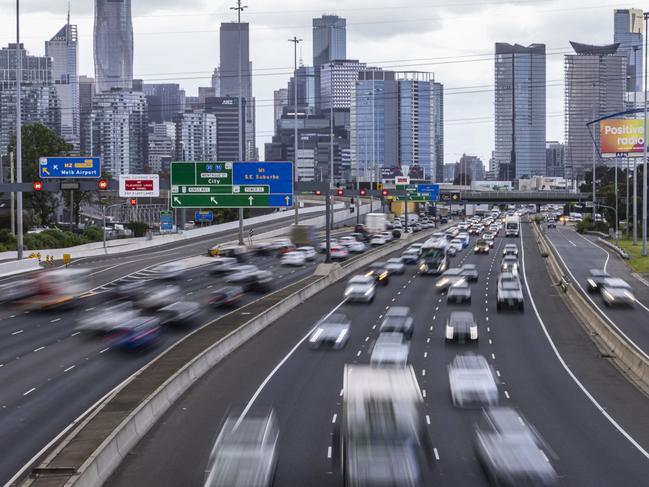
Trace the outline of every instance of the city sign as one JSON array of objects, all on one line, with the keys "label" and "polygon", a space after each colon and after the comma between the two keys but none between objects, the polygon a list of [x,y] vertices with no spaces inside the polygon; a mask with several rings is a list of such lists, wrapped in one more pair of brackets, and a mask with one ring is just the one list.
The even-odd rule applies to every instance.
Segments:
[{"label": "city sign", "polygon": [[101,174],[101,161],[99,157],[41,157],[39,160],[39,178],[100,178]]},{"label": "city sign", "polygon": [[599,122],[600,134],[600,151],[603,156],[614,157],[620,153],[639,156],[644,152],[644,135],[643,120],[639,119],[607,119]]},{"label": "city sign", "polygon": [[438,201],[440,196],[440,186],[437,184],[417,184],[417,190],[419,194],[424,193],[429,195],[429,201]]},{"label": "city sign", "polygon": [[277,207],[291,207],[293,203],[293,166],[291,162],[171,162],[171,204],[173,208],[229,208],[252,207],[256,208]]},{"label": "city sign", "polygon": [[119,175],[119,197],[159,197],[160,193],[159,186],[159,174],[137,174],[133,175]]}]

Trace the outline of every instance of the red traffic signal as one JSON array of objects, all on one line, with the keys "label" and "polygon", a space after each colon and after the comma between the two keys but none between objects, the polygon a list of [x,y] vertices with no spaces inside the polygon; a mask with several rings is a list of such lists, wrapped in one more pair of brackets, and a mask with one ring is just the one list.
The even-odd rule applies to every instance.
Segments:
[{"label": "red traffic signal", "polygon": [[387,189],[383,189],[381,192],[382,196],[388,196],[389,192]]},{"label": "red traffic signal", "polygon": [[137,206],[137,198],[130,198],[130,205],[133,206]]},{"label": "red traffic signal", "polygon": [[108,183],[106,180],[102,179],[101,178],[98,182],[98,189],[100,190],[104,190],[108,189]]},{"label": "red traffic signal", "polygon": [[321,196],[322,193],[321,190],[315,190],[314,189],[313,194],[317,196]]},{"label": "red traffic signal", "polygon": [[337,192],[337,196],[341,197],[344,196],[344,190],[342,189],[338,189]]},{"label": "red traffic signal", "polygon": [[42,186],[43,186],[41,181],[37,181],[33,182],[33,187],[34,191],[38,191],[37,192],[42,190]]},{"label": "red traffic signal", "polygon": [[364,188],[361,188],[359,191],[360,196],[366,196],[367,192],[368,191]]}]

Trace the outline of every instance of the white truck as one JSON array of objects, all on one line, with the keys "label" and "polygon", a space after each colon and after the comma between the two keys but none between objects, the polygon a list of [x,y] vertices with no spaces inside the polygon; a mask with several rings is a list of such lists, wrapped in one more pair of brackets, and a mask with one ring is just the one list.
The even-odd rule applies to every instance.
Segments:
[{"label": "white truck", "polygon": [[344,369],[343,396],[343,416],[336,434],[340,449],[338,453],[345,486],[412,486],[421,484],[423,473],[431,467],[432,447],[425,420],[422,395],[412,366],[402,367],[374,367],[367,365],[347,365]]},{"label": "white truck", "polygon": [[507,215],[505,222],[505,233],[506,237],[514,236],[512,237],[518,237],[520,232],[520,216],[516,215]]},{"label": "white truck", "polygon": [[370,213],[366,215],[366,229],[369,234],[372,235],[378,234],[386,230],[386,226],[387,218],[385,214],[381,213]]}]

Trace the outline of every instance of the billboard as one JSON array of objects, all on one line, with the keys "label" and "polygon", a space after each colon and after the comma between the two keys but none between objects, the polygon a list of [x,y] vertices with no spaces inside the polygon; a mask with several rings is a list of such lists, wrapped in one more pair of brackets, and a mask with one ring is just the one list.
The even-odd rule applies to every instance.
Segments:
[{"label": "billboard", "polygon": [[600,121],[600,151],[603,155],[614,156],[618,153],[634,154],[638,155],[643,152],[643,120],[639,119],[610,119]]},{"label": "billboard", "polygon": [[119,197],[158,197],[160,193],[159,188],[159,174],[141,174],[137,175],[119,175]]}]

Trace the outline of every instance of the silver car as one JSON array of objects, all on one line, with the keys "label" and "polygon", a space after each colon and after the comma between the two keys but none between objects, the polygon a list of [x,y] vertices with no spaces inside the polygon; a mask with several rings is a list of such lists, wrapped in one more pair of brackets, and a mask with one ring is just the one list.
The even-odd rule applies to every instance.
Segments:
[{"label": "silver car", "polygon": [[335,313],[330,316],[320,321],[314,328],[309,338],[309,345],[313,348],[318,348],[327,345],[335,349],[342,349],[348,341],[350,333],[350,321],[344,313]]},{"label": "silver car", "polygon": [[503,307],[516,307],[520,312],[524,312],[524,297],[520,280],[516,275],[509,273],[503,273],[498,277],[497,292],[497,311],[501,311]]},{"label": "silver car", "polygon": [[449,382],[452,402],[455,407],[479,407],[487,405],[493,406],[498,404],[498,392],[497,383],[492,369],[485,358],[480,355],[466,354],[468,355],[458,355],[448,367]]},{"label": "silver car", "polygon": [[464,303],[471,303],[471,289],[468,282],[465,280],[461,280],[449,286],[447,293],[447,303],[455,303],[459,304]]},{"label": "silver car", "polygon": [[406,266],[400,258],[392,258],[387,260],[385,266],[388,271],[392,274],[398,274],[400,275],[405,273]]},{"label": "silver car", "polygon": [[436,281],[435,286],[437,291],[441,293],[447,290],[451,286],[461,281],[465,281],[466,279],[461,268],[452,268],[445,271],[440,278]]},{"label": "silver car", "polygon": [[408,361],[409,349],[409,343],[405,338],[403,334],[398,332],[385,332],[380,334],[375,343],[370,358],[370,364],[374,366],[388,366],[405,367]]},{"label": "silver car", "polygon": [[79,331],[93,333],[108,333],[114,330],[122,323],[131,320],[139,315],[139,310],[136,309],[130,301],[123,302],[104,308],[89,315],[80,320],[76,328]]},{"label": "silver car", "polygon": [[376,286],[374,276],[356,275],[349,280],[344,292],[345,298],[349,301],[363,302],[370,303],[373,301],[376,293]]},{"label": "silver car", "polygon": [[619,278],[605,278],[599,287],[601,294],[605,304],[609,306],[631,305],[636,301],[631,286],[623,280]]},{"label": "silver car", "polygon": [[267,416],[238,418],[234,416],[227,417],[210,454],[206,468],[204,487],[270,487],[274,480],[278,457],[278,446],[279,426],[274,413],[270,412]]},{"label": "silver car", "polygon": [[200,313],[201,307],[200,303],[193,301],[178,301],[161,308],[158,311],[162,325],[172,324],[176,323],[180,324],[184,323],[188,323]]}]

